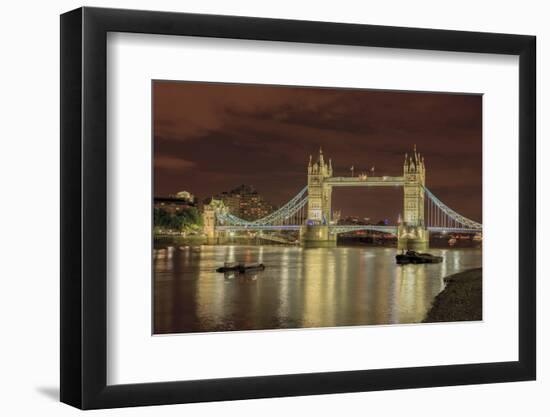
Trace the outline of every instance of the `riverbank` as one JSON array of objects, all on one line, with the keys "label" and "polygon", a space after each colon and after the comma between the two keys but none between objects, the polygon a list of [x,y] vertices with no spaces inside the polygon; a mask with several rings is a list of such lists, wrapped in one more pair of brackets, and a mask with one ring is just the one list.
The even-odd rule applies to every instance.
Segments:
[{"label": "riverbank", "polygon": [[470,321],[477,321],[482,320],[482,268],[475,268],[451,275],[445,278],[446,286],[444,290],[436,296],[429,311],[423,321],[424,323],[439,322]]},{"label": "riverbank", "polygon": [[[300,243],[295,240],[290,240],[286,242],[278,239],[262,239],[251,237],[239,236],[229,237],[215,241],[210,241],[203,235],[193,235],[183,236],[180,234],[157,234],[153,235],[155,248],[163,248],[169,246],[183,246],[212,245],[271,246],[276,245],[290,247],[295,247]],[[342,239],[338,238],[337,243],[337,247],[360,247],[369,248],[373,247],[396,248],[396,239],[378,240],[374,242],[365,238],[356,238],[352,239],[348,238]],[[481,243],[469,241],[461,241],[456,245],[450,248],[446,241],[436,240],[430,242],[430,249],[446,249],[450,250],[457,249],[481,249]]]}]

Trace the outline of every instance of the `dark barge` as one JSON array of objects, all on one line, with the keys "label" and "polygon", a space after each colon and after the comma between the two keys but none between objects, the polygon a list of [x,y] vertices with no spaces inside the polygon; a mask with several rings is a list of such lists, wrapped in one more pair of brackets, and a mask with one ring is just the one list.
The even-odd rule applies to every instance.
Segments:
[{"label": "dark barge", "polygon": [[245,264],[247,263],[230,262],[226,262],[223,267],[216,268],[216,271],[221,273],[230,272],[235,272],[244,273],[250,271],[263,271],[265,268],[264,264],[260,263],[253,263]]},{"label": "dark barge", "polygon": [[416,264],[435,263],[439,263],[444,259],[440,256],[436,256],[428,253],[421,253],[409,250],[404,253],[396,255],[396,260],[397,264]]}]

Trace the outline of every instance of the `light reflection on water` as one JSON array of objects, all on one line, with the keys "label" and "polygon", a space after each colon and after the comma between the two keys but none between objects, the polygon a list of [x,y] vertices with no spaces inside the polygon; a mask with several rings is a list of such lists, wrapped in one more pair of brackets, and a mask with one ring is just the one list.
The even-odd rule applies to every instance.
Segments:
[{"label": "light reflection on water", "polygon": [[[154,317],[155,333],[171,333],[342,326],[379,324],[416,323],[423,319],[433,299],[443,288],[443,277],[470,268],[481,266],[482,253],[480,249],[457,248],[449,249],[433,249],[429,252],[445,257],[441,264],[411,265],[399,266],[395,264],[395,249],[379,247],[306,248],[278,246],[227,246],[173,247],[154,251]],[[214,270],[228,261],[265,263],[266,269],[261,272],[242,274],[218,273]]]}]

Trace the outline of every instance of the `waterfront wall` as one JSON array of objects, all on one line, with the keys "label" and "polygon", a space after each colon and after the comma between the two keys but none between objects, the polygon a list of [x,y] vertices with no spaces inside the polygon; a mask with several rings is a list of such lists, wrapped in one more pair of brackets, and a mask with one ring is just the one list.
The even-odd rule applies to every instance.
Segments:
[{"label": "waterfront wall", "polygon": [[329,232],[329,227],[326,225],[307,225],[301,227],[300,234],[300,240],[302,245],[310,247],[325,247],[336,246],[337,240],[337,236]]}]

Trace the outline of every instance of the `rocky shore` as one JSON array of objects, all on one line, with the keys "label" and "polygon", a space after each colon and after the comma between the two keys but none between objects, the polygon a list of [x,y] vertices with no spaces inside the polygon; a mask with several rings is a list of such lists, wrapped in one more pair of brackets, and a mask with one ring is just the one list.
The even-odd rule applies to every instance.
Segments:
[{"label": "rocky shore", "polygon": [[445,277],[446,286],[444,290],[437,295],[423,322],[425,323],[440,322],[471,321],[477,321],[482,320],[482,268],[475,268]]}]

